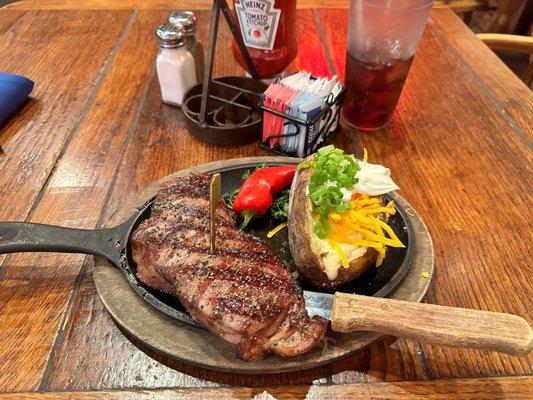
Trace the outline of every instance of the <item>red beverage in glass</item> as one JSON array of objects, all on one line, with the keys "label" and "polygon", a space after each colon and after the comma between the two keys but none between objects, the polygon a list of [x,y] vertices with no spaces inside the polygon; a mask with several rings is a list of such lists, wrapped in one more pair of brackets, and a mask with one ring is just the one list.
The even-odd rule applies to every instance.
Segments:
[{"label": "red beverage in glass", "polygon": [[356,129],[371,131],[384,127],[390,122],[419,42],[428,18],[434,0],[350,0],[350,7],[348,21],[345,84],[347,88],[342,113],[348,124]]},{"label": "red beverage in glass", "polygon": [[390,122],[414,56],[405,60],[399,59],[391,60],[387,63],[367,62],[357,59],[347,52],[346,61],[346,85],[347,89],[343,111],[343,116],[349,125],[359,130],[374,130],[385,126]]}]

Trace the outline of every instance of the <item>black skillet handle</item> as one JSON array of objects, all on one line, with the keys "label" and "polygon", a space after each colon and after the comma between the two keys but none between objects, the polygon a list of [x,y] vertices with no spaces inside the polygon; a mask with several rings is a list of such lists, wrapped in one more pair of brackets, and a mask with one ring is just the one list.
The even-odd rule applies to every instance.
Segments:
[{"label": "black skillet handle", "polygon": [[127,223],[110,229],[88,230],[67,228],[52,225],[18,222],[0,222],[0,253],[31,252],[51,252],[92,254],[103,257],[119,267],[121,254],[127,239]]}]

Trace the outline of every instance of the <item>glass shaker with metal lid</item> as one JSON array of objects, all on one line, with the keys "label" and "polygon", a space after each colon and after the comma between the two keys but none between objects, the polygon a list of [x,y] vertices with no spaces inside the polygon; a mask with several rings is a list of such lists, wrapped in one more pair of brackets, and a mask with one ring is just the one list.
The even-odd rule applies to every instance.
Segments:
[{"label": "glass shaker with metal lid", "polygon": [[181,106],[182,100],[185,93],[193,86],[197,83],[195,64],[194,59],[186,45],[186,34],[184,26],[176,26],[170,23],[166,23],[157,27],[155,31],[159,46],[159,51],[156,61],[156,66],[161,92],[163,102],[174,105]]},{"label": "glass shaker with metal lid", "polygon": [[202,82],[204,69],[204,54],[203,45],[201,41],[200,42],[196,36],[197,19],[192,11],[177,10],[171,13],[168,18],[168,22],[175,25],[182,25],[185,29],[187,40],[187,46],[194,58],[196,67],[197,78],[198,82]]}]

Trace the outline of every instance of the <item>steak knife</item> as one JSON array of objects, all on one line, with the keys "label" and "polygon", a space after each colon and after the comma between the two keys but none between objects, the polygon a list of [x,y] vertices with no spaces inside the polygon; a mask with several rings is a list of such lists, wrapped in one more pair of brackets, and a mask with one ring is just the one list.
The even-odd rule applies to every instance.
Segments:
[{"label": "steak knife", "polygon": [[342,293],[338,292],[333,295],[310,292],[305,291],[304,296],[309,315],[317,315],[331,320],[332,331],[340,332],[369,331],[443,346],[477,348],[515,355],[527,355],[533,347],[533,332],[528,322],[517,315],[405,301],[387,298],[382,298]]}]

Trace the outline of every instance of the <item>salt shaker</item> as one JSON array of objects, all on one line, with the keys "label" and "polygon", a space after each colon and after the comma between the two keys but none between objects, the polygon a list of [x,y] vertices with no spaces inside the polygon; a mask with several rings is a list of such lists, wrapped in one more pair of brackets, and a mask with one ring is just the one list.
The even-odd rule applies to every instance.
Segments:
[{"label": "salt shaker", "polygon": [[193,86],[197,84],[196,71],[194,59],[186,45],[186,32],[184,26],[176,26],[170,23],[166,23],[156,28],[156,34],[159,45],[159,52],[156,61],[156,66],[161,92],[163,102],[177,106],[181,106],[184,94]]},{"label": "salt shaker", "polygon": [[202,42],[197,39],[196,34],[196,17],[192,11],[177,10],[171,13],[168,18],[168,22],[177,26],[182,25],[185,29],[187,40],[187,46],[195,60],[197,79],[198,83],[203,81],[204,65],[204,51]]}]

